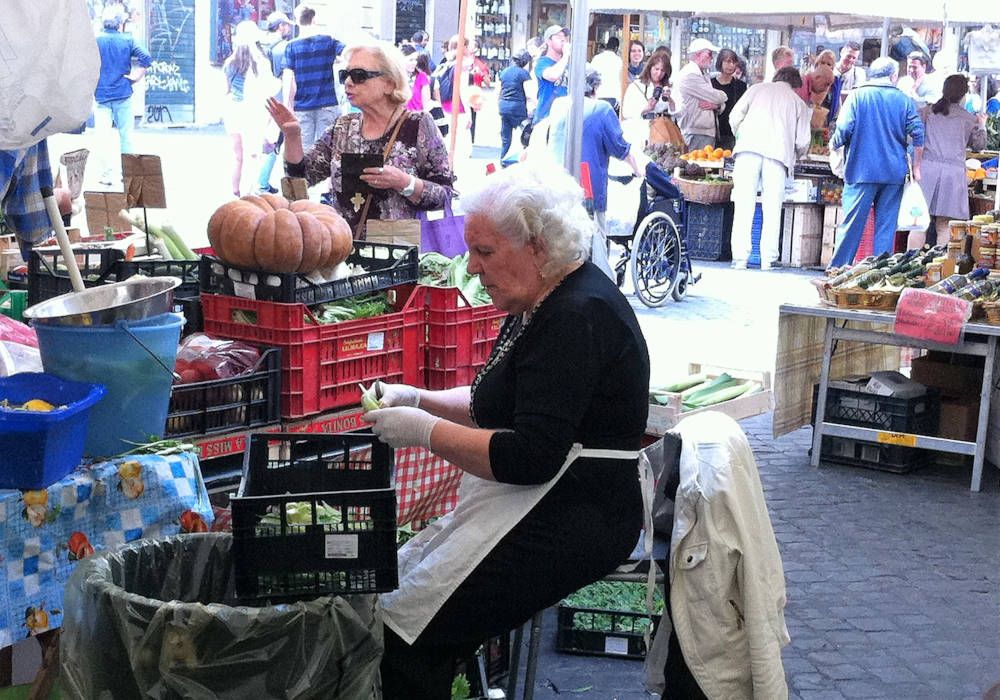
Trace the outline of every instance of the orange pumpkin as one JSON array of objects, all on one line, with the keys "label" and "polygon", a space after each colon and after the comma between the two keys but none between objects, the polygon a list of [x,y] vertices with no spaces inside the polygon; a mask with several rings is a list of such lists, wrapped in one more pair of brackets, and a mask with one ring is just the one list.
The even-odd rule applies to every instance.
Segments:
[{"label": "orange pumpkin", "polygon": [[352,249],[353,241],[350,227],[334,209],[326,205],[304,200],[290,202],[279,195],[265,194],[259,196],[248,195],[220,206],[210,218],[208,224],[208,237],[217,257],[233,266],[269,272],[298,272],[307,274],[322,268],[332,267],[346,260]]}]

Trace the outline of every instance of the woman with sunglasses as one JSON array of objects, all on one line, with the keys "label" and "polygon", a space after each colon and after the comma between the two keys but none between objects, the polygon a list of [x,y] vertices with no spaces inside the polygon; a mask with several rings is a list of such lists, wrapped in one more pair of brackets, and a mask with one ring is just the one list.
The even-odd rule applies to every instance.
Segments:
[{"label": "woman with sunglasses", "polygon": [[[305,178],[311,186],[330,177],[333,205],[352,227],[356,239],[364,239],[366,220],[416,219],[419,211],[441,209],[453,195],[453,177],[444,143],[432,117],[427,112],[410,112],[405,108],[410,92],[402,55],[394,46],[381,42],[349,47],[344,53],[347,67],[339,72],[348,101],[360,111],[342,115],[307,151],[303,148],[300,126],[293,113],[276,99],[268,100],[268,111],[285,136],[285,167],[288,175]],[[361,154],[384,158],[383,166],[364,168],[359,179],[348,177],[342,179],[342,162],[344,154]]]}]

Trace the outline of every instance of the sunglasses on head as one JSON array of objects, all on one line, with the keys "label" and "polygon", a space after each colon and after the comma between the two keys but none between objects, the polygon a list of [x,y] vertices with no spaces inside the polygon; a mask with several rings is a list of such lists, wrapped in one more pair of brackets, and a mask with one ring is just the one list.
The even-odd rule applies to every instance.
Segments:
[{"label": "sunglasses on head", "polygon": [[375,71],[358,68],[352,69],[341,69],[339,72],[339,79],[341,83],[345,83],[348,77],[351,79],[354,84],[361,84],[372,78],[375,78],[383,75],[383,71]]}]

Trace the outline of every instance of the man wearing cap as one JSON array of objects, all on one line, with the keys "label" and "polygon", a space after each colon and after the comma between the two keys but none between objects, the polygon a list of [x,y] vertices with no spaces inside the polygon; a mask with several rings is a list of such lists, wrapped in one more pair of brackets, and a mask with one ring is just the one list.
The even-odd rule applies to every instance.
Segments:
[{"label": "man wearing cap", "polygon": [[898,63],[890,57],[881,57],[872,62],[867,83],[853,91],[852,97],[843,104],[830,145],[831,149],[846,148],[843,199],[844,220],[841,225],[843,236],[833,255],[831,267],[843,266],[854,260],[869,212],[874,205],[875,211],[874,253],[892,252],[899,208],[907,171],[907,142],[912,139],[913,151],[912,174],[914,181],[919,181],[924,139],[923,124],[911,99],[897,88]]},{"label": "man wearing cap", "polygon": [[134,118],[132,106],[133,84],[142,78],[152,62],[151,55],[128,34],[122,32],[125,19],[122,6],[107,6],[102,14],[103,30],[96,38],[101,60],[100,72],[95,92],[95,129],[106,143],[97,156],[104,166],[100,175],[100,184],[112,185],[113,162],[120,162],[120,158],[112,159],[107,156],[114,151],[112,126],[117,129],[120,153],[133,153],[131,138],[134,127]]},{"label": "man wearing cap", "polygon": [[537,80],[537,104],[533,121],[536,123],[548,116],[553,101],[557,98],[568,94],[567,83],[568,79],[567,70],[569,58],[568,29],[554,24],[544,31],[546,53],[538,58],[535,64],[534,73]]},{"label": "man wearing cap", "polygon": [[680,105],[676,120],[689,150],[693,150],[715,145],[717,137],[717,115],[724,107],[727,100],[726,92],[713,88],[708,71],[714,63],[713,56],[720,49],[705,38],[695,38],[688,47],[689,62],[678,72],[677,87]]},{"label": "man wearing cap", "polygon": [[[265,52],[269,57],[273,75],[280,80],[287,64],[286,55],[287,44],[294,38],[294,22],[283,12],[277,10],[270,13],[267,19],[267,28],[271,35],[271,43],[266,47]],[[276,135],[272,135],[272,128],[266,133],[260,172],[258,176],[258,194],[265,193],[276,193],[277,189],[269,183],[277,157],[278,151],[283,141],[283,135],[278,129]],[[276,98],[283,101],[283,90],[279,90]],[[271,138],[276,139],[272,143]]]},{"label": "man wearing cap", "polygon": [[286,61],[283,77],[284,102],[294,113],[301,126],[303,148],[308,149],[333,123],[339,114],[335,89],[333,64],[345,47],[343,43],[320,31],[314,26],[315,9],[301,4],[296,11],[301,32],[300,37],[289,42],[285,51]]},{"label": "man wearing cap", "polygon": [[936,102],[940,97],[938,86],[934,85],[934,80],[926,74],[929,61],[925,53],[919,50],[911,52],[907,57],[907,75],[901,77],[896,86],[911,98],[918,110],[929,104]]}]

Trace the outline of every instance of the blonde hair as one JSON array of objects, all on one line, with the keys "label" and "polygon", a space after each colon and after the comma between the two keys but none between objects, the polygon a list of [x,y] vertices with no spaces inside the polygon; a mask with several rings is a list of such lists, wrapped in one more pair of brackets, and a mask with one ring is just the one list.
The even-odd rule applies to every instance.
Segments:
[{"label": "blonde hair", "polygon": [[387,96],[388,100],[397,105],[406,103],[411,97],[411,91],[405,67],[406,61],[400,50],[389,42],[373,41],[369,43],[352,45],[344,50],[344,62],[349,62],[352,55],[358,51],[363,51],[372,55],[375,59],[379,70],[383,73],[382,77],[389,81],[394,87],[393,91]]}]

